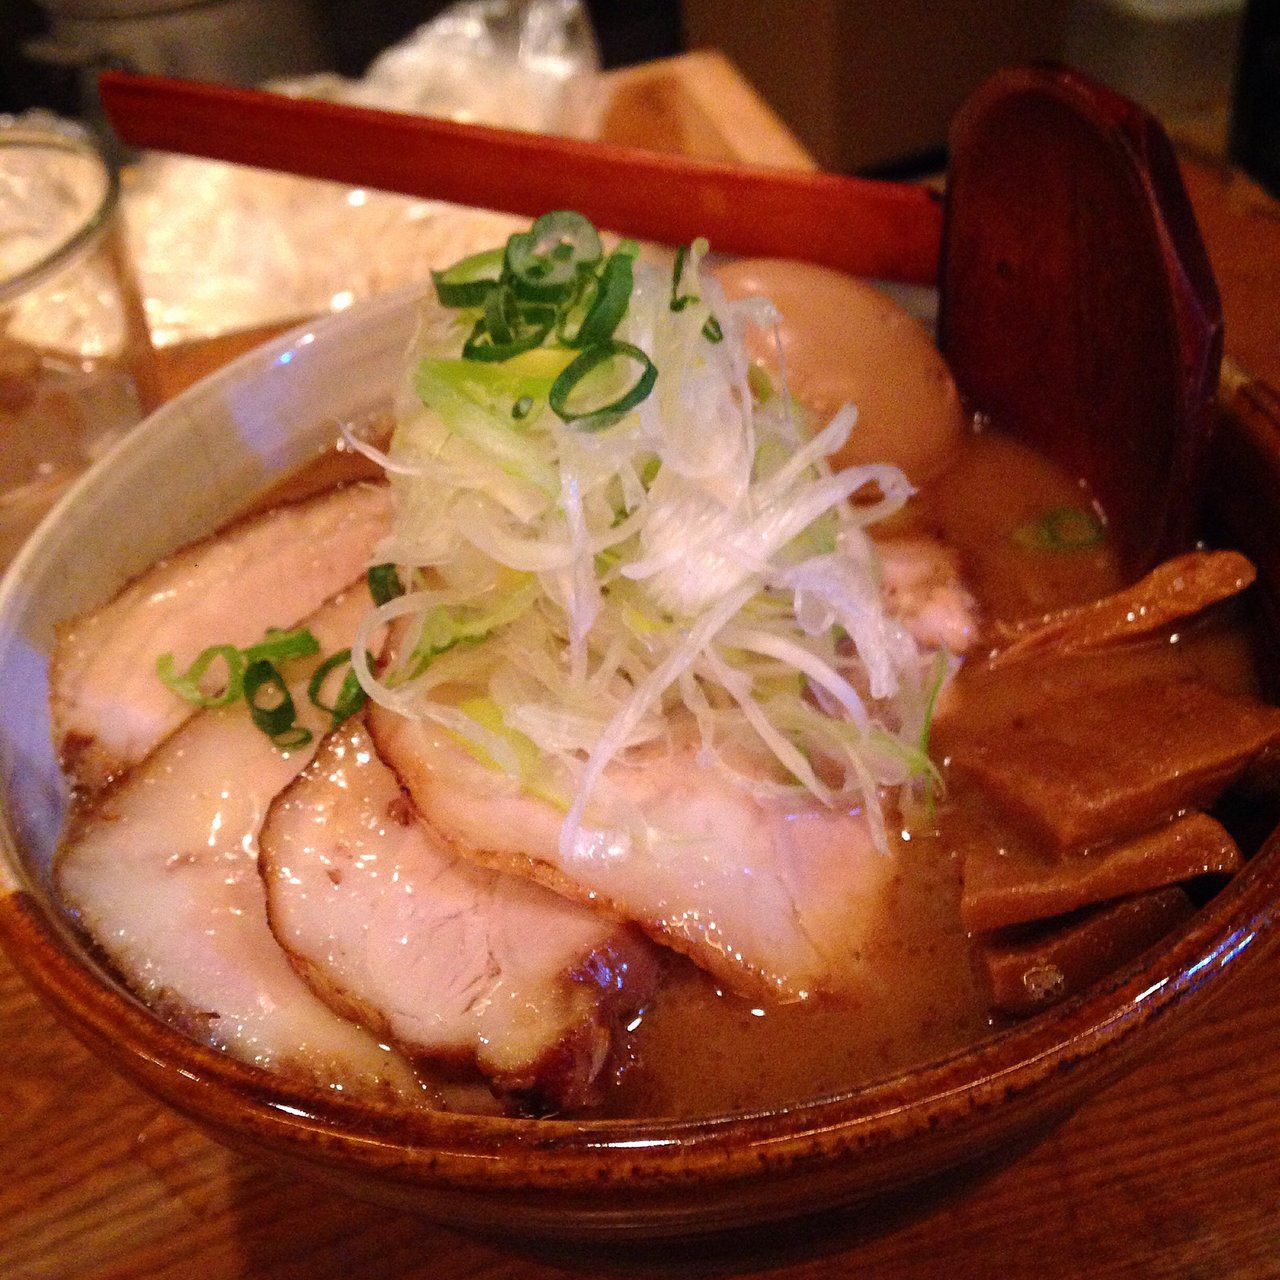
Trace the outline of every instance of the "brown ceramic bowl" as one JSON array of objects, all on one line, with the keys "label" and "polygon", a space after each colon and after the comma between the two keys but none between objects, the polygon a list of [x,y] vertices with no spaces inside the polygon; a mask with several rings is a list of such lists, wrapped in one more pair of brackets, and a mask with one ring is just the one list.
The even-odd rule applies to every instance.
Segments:
[{"label": "brown ceramic bowl", "polygon": [[[339,419],[373,409],[392,387],[411,314],[410,300],[393,296],[288,336],[238,361],[163,408],[69,494],[27,547],[0,589],[0,845],[0,940],[25,978],[89,1049],[227,1144],[365,1197],[475,1229],[540,1238],[652,1241],[765,1223],[865,1199],[1003,1151],[1062,1117],[1155,1045],[1253,954],[1280,912],[1280,840],[1273,839],[1223,892],[1164,943],[1083,996],[949,1058],[877,1084],[785,1109],[684,1122],[534,1121],[384,1110],[290,1083],[194,1043],[160,1021],[100,965],[51,901],[48,870],[65,800],[47,735],[46,668],[53,623],[99,602],[157,557],[211,528],[317,450]],[[1280,555],[1280,436],[1273,404],[1257,387],[1232,391],[1217,454],[1226,536],[1259,559],[1267,591]]]}]

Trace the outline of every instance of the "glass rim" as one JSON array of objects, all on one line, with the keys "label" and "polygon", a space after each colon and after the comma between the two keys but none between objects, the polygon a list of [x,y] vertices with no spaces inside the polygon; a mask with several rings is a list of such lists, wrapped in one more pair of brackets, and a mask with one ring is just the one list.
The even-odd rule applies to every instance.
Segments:
[{"label": "glass rim", "polygon": [[119,174],[106,160],[90,131],[81,125],[48,112],[38,110],[17,115],[0,114],[0,148],[26,146],[55,148],[85,156],[97,165],[104,179],[101,195],[94,207],[74,230],[31,264],[12,275],[0,278],[0,304],[19,296],[70,264],[97,240],[105,230],[119,202],[120,188]]}]

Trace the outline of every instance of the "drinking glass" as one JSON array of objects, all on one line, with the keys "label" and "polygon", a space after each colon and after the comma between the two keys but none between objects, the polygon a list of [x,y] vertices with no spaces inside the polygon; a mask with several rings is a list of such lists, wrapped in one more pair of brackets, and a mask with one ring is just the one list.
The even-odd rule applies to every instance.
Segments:
[{"label": "drinking glass", "polygon": [[44,112],[0,117],[0,569],[68,483],[137,422],[147,404],[150,345],[140,299],[127,259],[119,221],[119,182],[86,129]]}]

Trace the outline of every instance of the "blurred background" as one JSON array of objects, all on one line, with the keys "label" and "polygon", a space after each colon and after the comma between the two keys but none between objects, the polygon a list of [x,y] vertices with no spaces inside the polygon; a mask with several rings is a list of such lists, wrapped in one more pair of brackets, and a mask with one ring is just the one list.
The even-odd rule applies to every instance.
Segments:
[{"label": "blurred background", "polygon": [[[1155,110],[1182,144],[1202,154],[1229,156],[1273,190],[1280,188],[1280,4],[1267,0],[902,0],[890,6],[871,0],[808,0],[803,5],[754,0],[573,0],[589,25],[578,40],[593,41],[600,67],[617,68],[707,46],[729,56],[822,166],[839,171],[910,177],[942,167],[947,122],[962,99],[994,68],[1014,62],[1050,57],[1082,68]],[[104,65],[247,84],[326,72],[357,80],[381,52],[403,41],[447,7],[436,0],[4,0],[0,5],[0,110],[13,112],[39,104],[66,114],[94,117],[92,77]],[[498,4],[505,11],[526,9],[527,3]]]}]

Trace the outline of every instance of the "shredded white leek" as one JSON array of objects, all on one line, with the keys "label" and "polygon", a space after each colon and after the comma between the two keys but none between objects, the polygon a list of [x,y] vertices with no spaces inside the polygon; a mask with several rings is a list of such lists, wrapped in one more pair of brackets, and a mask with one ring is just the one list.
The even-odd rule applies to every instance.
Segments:
[{"label": "shredded white leek", "polygon": [[[371,612],[353,648],[353,667],[370,697],[401,714],[430,718],[464,741],[474,754],[526,784],[528,743],[573,790],[562,829],[562,851],[570,857],[606,771],[643,743],[695,739],[700,759],[765,800],[864,808],[878,843],[888,848],[884,804],[895,788],[915,792],[911,813],[936,775],[925,751],[932,701],[954,666],[924,652],[884,606],[878,558],[865,528],[898,510],[912,492],[906,477],[891,465],[832,469],[829,460],[857,427],[852,405],[809,438],[784,385],[757,401],[744,341],[748,326],[773,322],[777,313],[759,298],[732,303],[700,268],[697,250],[686,261],[681,289],[698,300],[673,311],[669,274],[637,261],[631,302],[615,336],[647,353],[659,372],[652,393],[613,425],[588,432],[560,420],[547,404],[550,385],[575,354],[553,345],[486,365],[458,358],[469,323],[428,301],[397,406],[397,428],[385,462],[398,502],[394,531],[379,551],[416,589]],[[365,657],[366,638],[399,618],[398,660],[376,674]],[[461,711],[469,698],[485,708],[486,724]],[[714,314],[724,341],[710,341],[703,329]],[[434,647],[421,662],[424,625]]]}]

